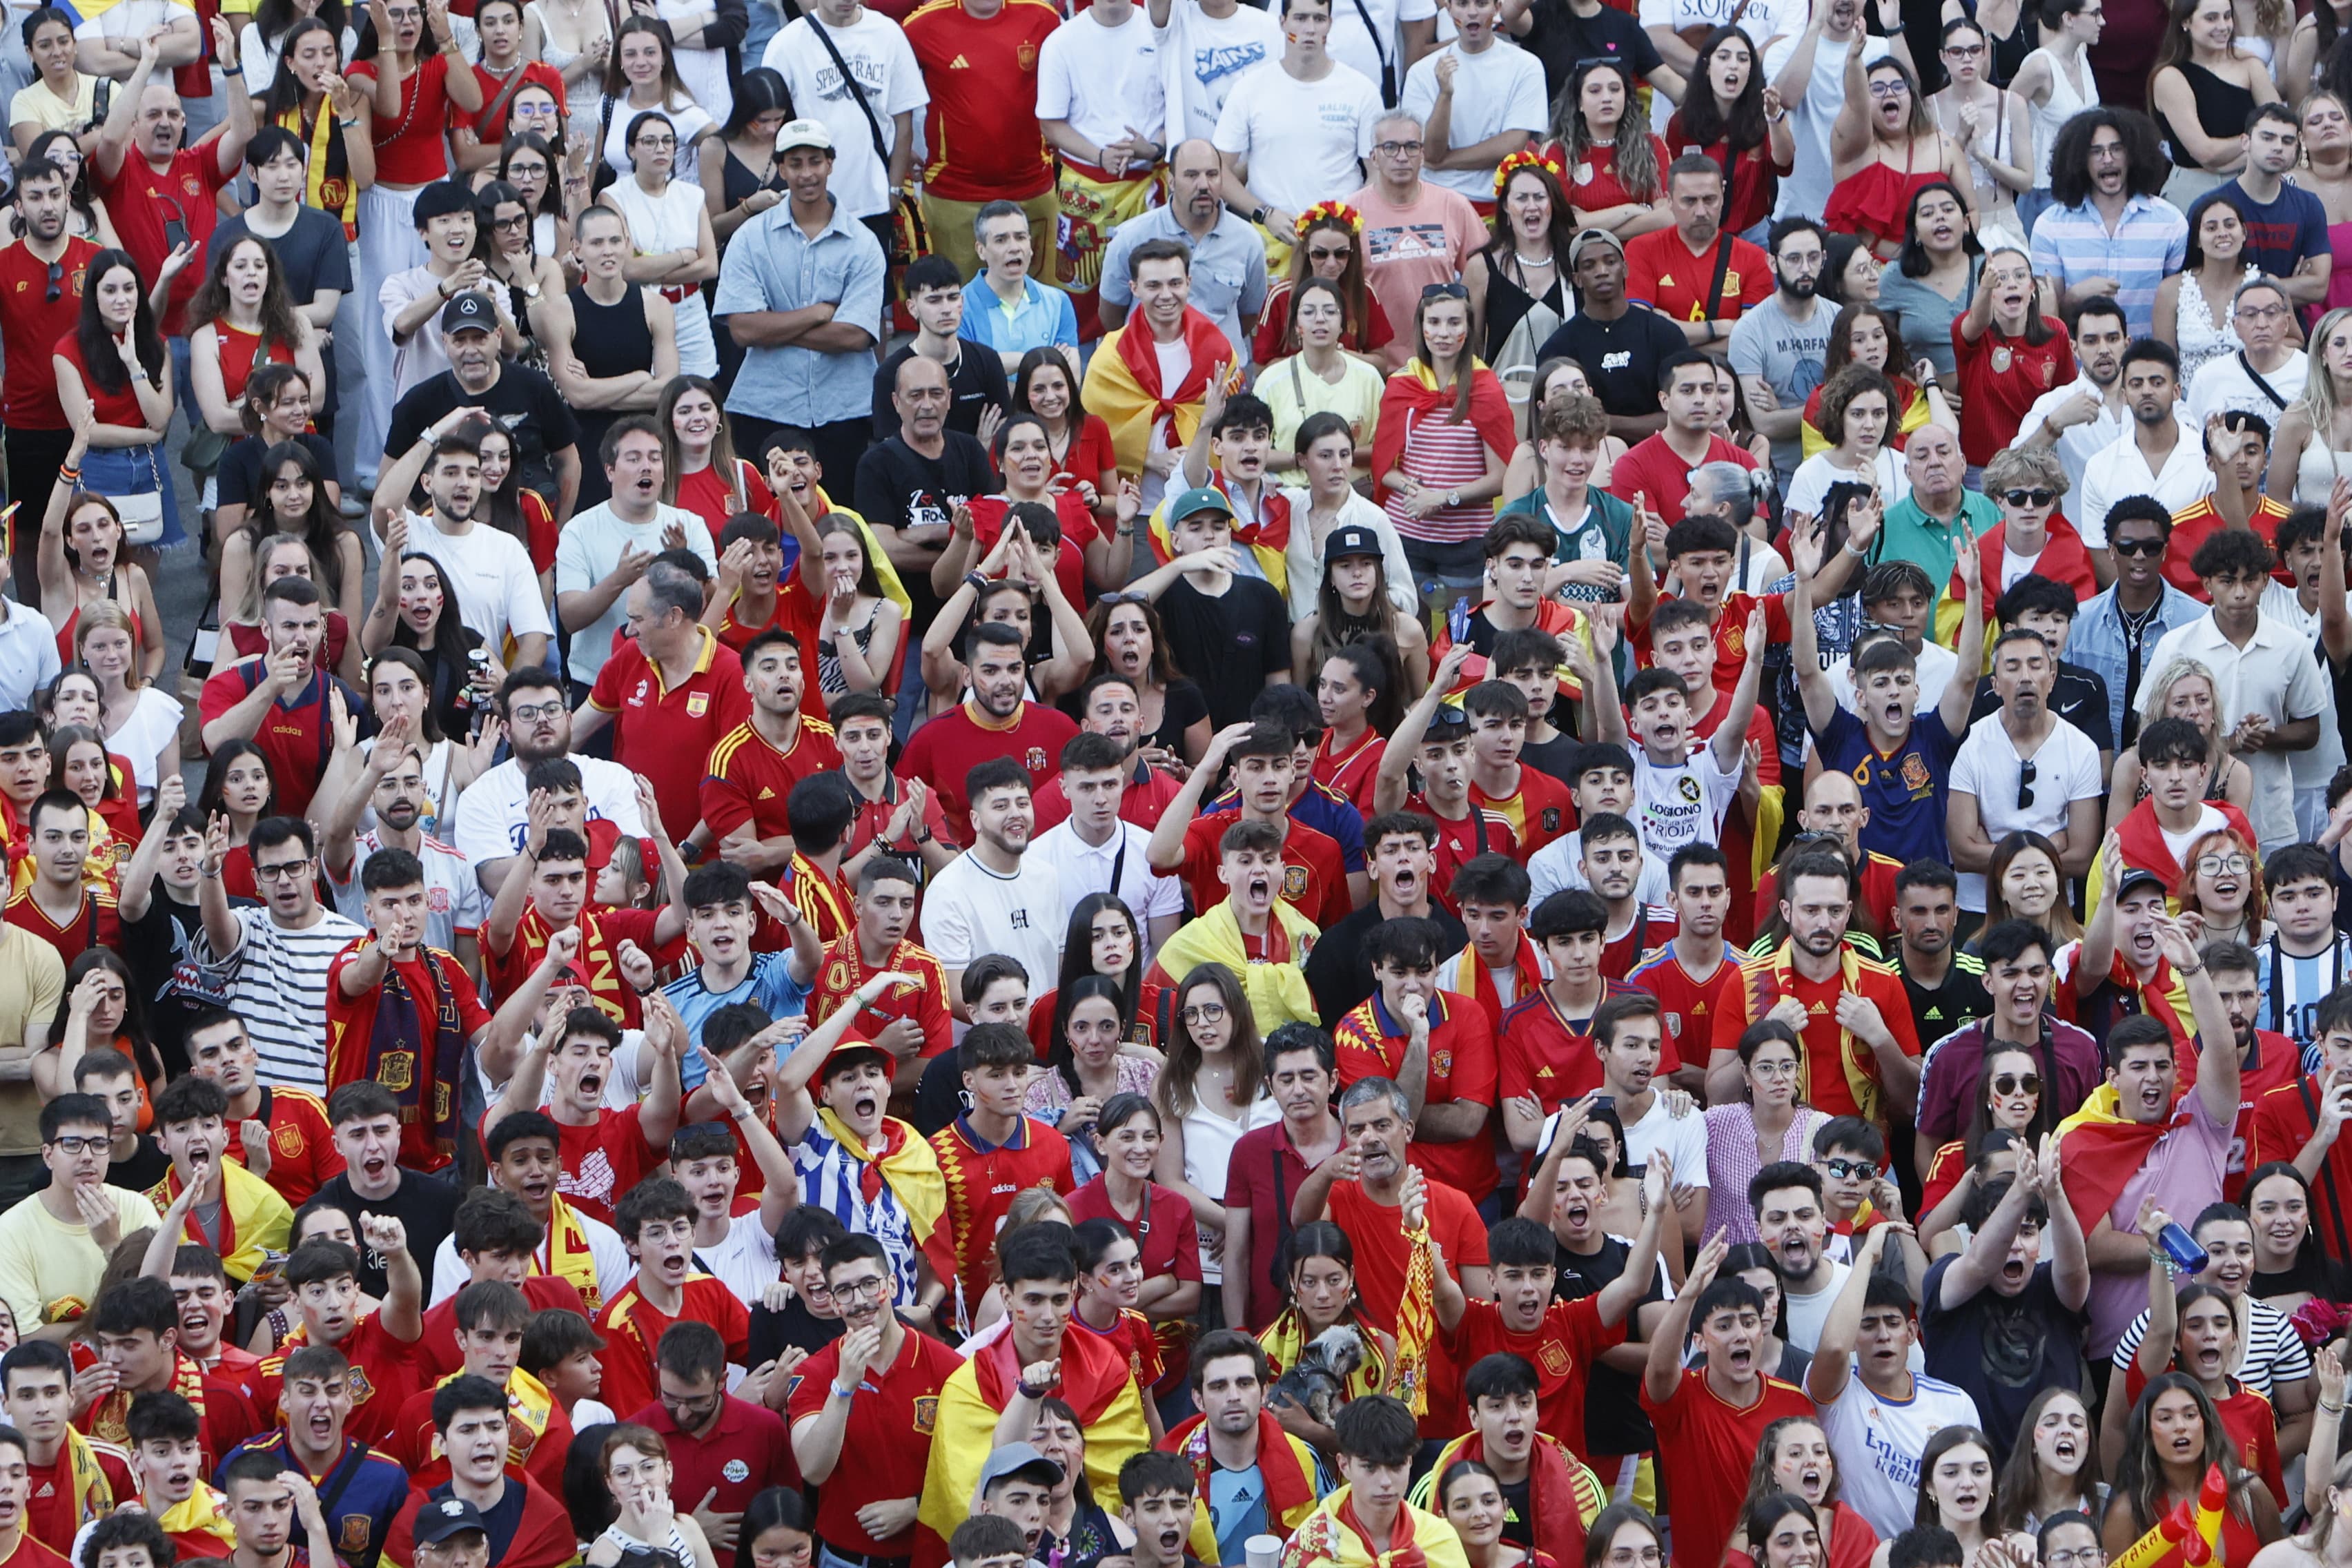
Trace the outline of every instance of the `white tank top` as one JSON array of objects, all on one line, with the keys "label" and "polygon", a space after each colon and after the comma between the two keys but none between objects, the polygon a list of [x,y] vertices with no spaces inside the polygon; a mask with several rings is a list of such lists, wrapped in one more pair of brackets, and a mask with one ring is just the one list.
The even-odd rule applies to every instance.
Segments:
[{"label": "white tank top", "polygon": [[2046,104],[2030,105],[2034,147],[2036,188],[2047,189],[2051,183],[2050,166],[2052,152],[2061,126],[2072,116],[2100,102],[2096,81],[2085,56],[2077,56],[2084,82],[2080,92],[2068,79],[2057,57],[2047,49],[2037,49],[2027,57],[2042,56],[2049,59],[2053,87]]}]

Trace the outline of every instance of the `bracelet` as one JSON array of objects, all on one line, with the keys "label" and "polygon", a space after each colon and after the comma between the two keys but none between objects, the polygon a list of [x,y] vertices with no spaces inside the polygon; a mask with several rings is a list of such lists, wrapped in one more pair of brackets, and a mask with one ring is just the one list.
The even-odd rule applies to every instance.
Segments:
[{"label": "bracelet", "polygon": [[1016,1380],[1016,1387],[1020,1395],[1032,1401],[1042,1401],[1051,1391],[1047,1389],[1034,1388],[1025,1382]]},{"label": "bracelet", "polygon": [[219,67],[224,77],[234,78],[243,77],[244,69],[241,64],[232,66],[225,66]]},{"label": "bracelet", "polygon": [[2318,1410],[2331,1414],[2339,1414],[2344,1410],[2345,1406],[2341,1401],[2332,1406],[2322,1399],[2317,1405]]},{"label": "bracelet", "polygon": [[635,994],[642,998],[651,995],[659,987],[653,985],[646,986],[633,986]]},{"label": "bracelet", "polygon": [[857,1391],[854,1388],[845,1388],[836,1383],[830,1384],[830,1391],[833,1396],[842,1398],[854,1398]]},{"label": "bracelet", "polygon": [[59,479],[68,483],[69,488],[78,488],[81,476],[81,471],[78,467],[61,466],[58,474]]},{"label": "bracelet", "polygon": [[967,573],[964,578],[965,584],[978,593],[986,591],[989,581],[982,572],[974,570]]},{"label": "bracelet", "polygon": [[360,123],[358,117],[347,119],[337,116],[337,123],[341,129],[348,130],[355,129]]}]

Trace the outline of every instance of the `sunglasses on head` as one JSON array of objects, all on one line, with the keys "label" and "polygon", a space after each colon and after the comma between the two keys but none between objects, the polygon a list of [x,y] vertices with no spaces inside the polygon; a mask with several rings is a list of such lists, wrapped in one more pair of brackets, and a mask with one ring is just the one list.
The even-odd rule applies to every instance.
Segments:
[{"label": "sunglasses on head", "polygon": [[1466,286],[1459,282],[1443,282],[1427,285],[1423,289],[1421,297],[1423,301],[1438,299],[1467,300]]}]

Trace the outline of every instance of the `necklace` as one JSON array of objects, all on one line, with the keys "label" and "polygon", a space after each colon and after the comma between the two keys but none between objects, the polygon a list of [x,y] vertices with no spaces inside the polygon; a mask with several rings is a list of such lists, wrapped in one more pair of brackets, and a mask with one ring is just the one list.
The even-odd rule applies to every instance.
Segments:
[{"label": "necklace", "polygon": [[1538,258],[1531,258],[1522,251],[1517,250],[1515,246],[1514,256],[1520,265],[1525,268],[1549,268],[1555,264],[1554,257],[1549,252]]}]

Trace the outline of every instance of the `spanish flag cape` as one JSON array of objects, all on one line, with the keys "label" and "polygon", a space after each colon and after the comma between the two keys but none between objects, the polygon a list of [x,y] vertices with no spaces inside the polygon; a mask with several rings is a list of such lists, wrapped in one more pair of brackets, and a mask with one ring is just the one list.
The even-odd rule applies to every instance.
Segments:
[{"label": "spanish flag cape", "polygon": [[1182,334],[1192,363],[1178,386],[1163,388],[1153,337],[1139,308],[1130,314],[1125,325],[1103,338],[1087,367],[1082,394],[1086,408],[1106,419],[1111,434],[1118,468],[1128,475],[1140,473],[1154,433],[1162,419],[1172,419],[1177,444],[1190,444],[1200,425],[1202,406],[1212,379],[1227,380],[1237,363],[1236,349],[1211,319],[1188,306],[1181,321]]},{"label": "spanish flag cape", "polygon": [[[832,1110],[819,1107],[816,1118],[824,1130],[858,1164],[861,1196],[869,1205],[879,1199],[886,1182],[908,1216],[913,1237],[940,1279],[951,1281],[959,1277],[951,1226],[947,1221],[947,1184],[934,1148],[905,1121],[885,1116],[881,1126],[879,1146],[871,1151]],[[992,1445],[983,1444],[980,1458]]]},{"label": "spanish flag cape", "polygon": [[[1407,447],[1413,425],[1433,420],[1453,421],[1455,404],[1453,389],[1439,390],[1433,370],[1418,357],[1390,376],[1383,393],[1372,452],[1371,471],[1376,482],[1372,500],[1384,505],[1389,495],[1380,478],[1396,469]],[[1474,357],[1469,374],[1472,379],[1467,419],[1498,458],[1507,463],[1516,449],[1517,437],[1507,400],[1498,379],[1484,362]]]},{"label": "spanish flag cape", "polygon": [[[204,1537],[217,1541],[233,1551],[236,1542],[236,1531],[225,1510],[225,1495],[200,1479],[188,1498],[164,1510],[155,1521],[164,1533],[180,1548],[180,1559],[208,1555],[229,1556],[230,1550],[213,1554],[203,1551]],[[200,1538],[193,1543],[184,1539],[190,1536]]]},{"label": "spanish flag cape", "polygon": [[1375,1552],[1353,1507],[1349,1488],[1343,1485],[1328,1497],[1287,1540],[1281,1568],[1469,1568],[1458,1534],[1445,1520],[1408,1504],[1401,1504],[1391,1535],[1391,1549],[1385,1552]]},{"label": "spanish flag cape", "polygon": [[1159,951],[1146,983],[1172,987],[1198,963],[1222,963],[1241,981],[1261,1036],[1287,1022],[1315,1022],[1319,1016],[1301,967],[1320,933],[1317,926],[1282,900],[1275,900],[1261,962],[1250,959],[1229,898],[1182,926]]},{"label": "spanish flag cape", "polygon": [[[1358,1331],[1363,1356],[1345,1383],[1345,1400],[1384,1392],[1389,1387],[1390,1369],[1386,1353],[1381,1347],[1381,1332],[1363,1313],[1359,1304],[1348,1308],[1345,1321]],[[1259,1342],[1268,1360],[1271,1376],[1277,1377],[1299,1362],[1306,1345],[1316,1336],[1295,1304],[1286,1307],[1259,1337]]]},{"label": "spanish flag cape", "polygon": [[[1769,955],[1740,963],[1740,991],[1748,1024],[1763,1019],[1783,995],[1793,995],[1792,942],[1785,941]],[[1878,1121],[1882,1090],[1870,1048],[1842,1025],[1839,1029],[1837,1058],[1850,1094],[1863,1120]],[[1859,993],[1862,961],[1851,947],[1841,944],[1841,991]],[[1811,1057],[1806,1052],[1800,1062],[1799,1103],[1811,1103],[1814,1095],[1810,1080]]]},{"label": "spanish flag cape", "polygon": [[[939,1568],[948,1561],[947,1540],[971,1513],[982,1466],[993,1446],[993,1431],[1021,1373],[1012,1335],[1007,1333],[979,1351],[948,1378],[940,1389],[918,1521],[914,1568]],[[1122,1351],[1099,1335],[1065,1332],[1060,1348],[1060,1384],[1055,1394],[1072,1406],[1087,1436],[1086,1471],[1097,1497],[1116,1497],[1118,1471],[1127,1459],[1152,1446],[1141,1400]]]},{"label": "spanish flag cape", "polygon": [[[1529,1493],[1530,1521],[1535,1549],[1564,1565],[1581,1563],[1588,1527],[1609,1500],[1609,1493],[1595,1475],[1557,1438],[1538,1432],[1530,1458]],[[1474,1431],[1449,1443],[1409,1494],[1410,1502],[1425,1509],[1433,1500],[1437,1482],[1455,1461],[1484,1461],[1484,1436]]]},{"label": "spanish flag cape", "polygon": [[[2166,841],[2151,800],[2142,799],[2127,814],[2116,828],[2118,846],[2126,868],[2147,869],[2160,877],[2168,889],[2181,886],[2185,870]],[[2221,813],[2224,826],[2236,831],[2249,844],[2258,843],[2258,837],[2243,813],[2225,801],[2202,802]],[[2104,857],[2095,858],[2086,885],[2086,897],[2095,906],[2104,880]],[[2178,910],[2178,898],[2168,900],[2168,908]]]},{"label": "spanish flag cape", "polygon": [[[1263,482],[1260,513],[1256,521],[1244,521],[1236,510],[1232,541],[1252,551],[1262,574],[1277,591],[1288,595],[1286,550],[1291,535],[1291,506],[1279,487],[1270,477]],[[1174,557],[1167,513],[1169,497],[1164,497],[1149,520],[1148,534],[1156,563],[1164,565]],[[1212,469],[1209,483],[1230,499],[1231,490],[1222,469]]]},{"label": "spanish flag cape", "polygon": [[2111,1083],[2092,1091],[2080,1109],[2059,1123],[2063,1186],[2085,1235],[2110,1213],[2125,1187],[2144,1166],[2152,1149],[2168,1131],[2182,1126],[2194,1111],[2189,1101],[2194,1088],[2183,1091],[2174,1103],[2168,1120],[2155,1123],[2136,1122],[2120,1115],[2118,1095]]},{"label": "spanish flag cape", "polygon": [[[292,1226],[292,1211],[280,1194],[240,1163],[224,1160],[221,1163],[221,1232],[215,1236],[205,1236],[193,1212],[189,1215],[188,1240],[204,1243],[219,1255],[228,1274],[239,1282],[250,1279],[268,1251],[286,1252]],[[167,1209],[184,1187],[175,1170],[145,1194],[160,1213]],[[201,1408],[201,1398],[191,1398]]]},{"label": "spanish flag cape", "polygon": [[532,1265],[535,1273],[563,1279],[576,1287],[590,1315],[600,1311],[603,1304],[594,1258],[586,1233],[568,1203],[559,1194],[551,1193],[547,1237]]},{"label": "spanish flag cape", "polygon": [[[1265,1484],[1269,1527],[1286,1536],[1297,1528],[1317,1507],[1318,1464],[1311,1447],[1287,1432],[1274,1415],[1260,1410],[1255,1462]],[[1215,1525],[1209,1504],[1215,1462],[1210,1451],[1205,1416],[1194,1415],[1170,1431],[1160,1447],[1182,1457],[1192,1466],[1202,1506],[1195,1510],[1190,1544],[1193,1556],[1205,1564],[1219,1561]]]}]

